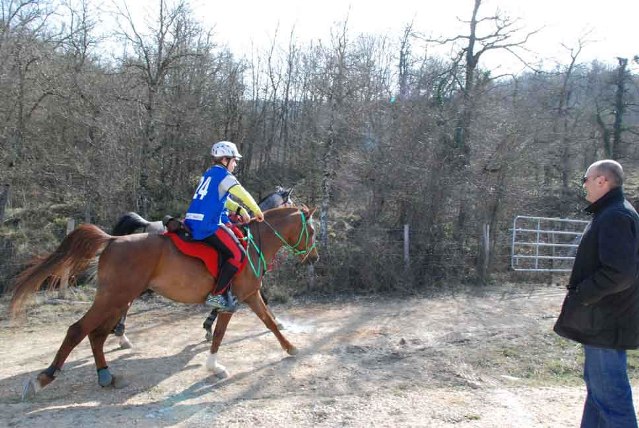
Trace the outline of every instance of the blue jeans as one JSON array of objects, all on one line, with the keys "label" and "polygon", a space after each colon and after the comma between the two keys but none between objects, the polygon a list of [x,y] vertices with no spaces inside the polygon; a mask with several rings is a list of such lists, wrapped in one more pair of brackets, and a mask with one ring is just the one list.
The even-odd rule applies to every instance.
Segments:
[{"label": "blue jeans", "polygon": [[587,397],[584,407],[581,425],[582,428],[637,428],[637,422],[632,397],[632,393],[627,372],[627,359],[625,350],[601,348],[584,345],[585,358],[584,367],[584,378],[587,389]]}]

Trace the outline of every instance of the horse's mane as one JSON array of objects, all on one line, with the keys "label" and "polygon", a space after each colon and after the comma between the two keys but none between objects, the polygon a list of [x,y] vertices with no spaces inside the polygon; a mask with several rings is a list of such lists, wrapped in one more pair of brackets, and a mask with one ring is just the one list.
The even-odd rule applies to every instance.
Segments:
[{"label": "horse's mane", "polygon": [[112,230],[111,235],[115,236],[119,236],[131,234],[136,230],[140,228],[148,226],[150,223],[145,219],[138,214],[134,212],[127,212],[119,218]]},{"label": "horse's mane", "polygon": [[[277,186],[275,191],[271,192],[260,200],[258,204],[260,207],[264,206],[263,211],[278,207],[284,203],[292,203],[290,196],[293,188],[287,189],[280,186]],[[279,197],[279,201],[270,201],[270,199],[274,199],[275,197]]]},{"label": "horse's mane", "polygon": [[278,186],[276,190],[270,193],[259,200],[258,205],[262,204],[263,203],[274,195],[277,194],[281,194],[281,190],[283,190]]}]

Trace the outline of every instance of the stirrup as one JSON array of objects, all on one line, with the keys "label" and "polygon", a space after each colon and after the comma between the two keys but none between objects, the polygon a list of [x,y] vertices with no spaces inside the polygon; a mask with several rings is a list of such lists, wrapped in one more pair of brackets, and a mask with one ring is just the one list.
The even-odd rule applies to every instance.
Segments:
[{"label": "stirrup", "polygon": [[229,286],[226,293],[225,292],[227,302],[229,307],[233,308],[233,312],[237,309],[238,301],[234,294],[232,292],[230,285]]},{"label": "stirrup", "polygon": [[237,306],[236,304],[236,300],[233,296],[231,299],[227,299],[224,295],[210,295],[206,301],[207,306],[211,306],[212,308],[222,312],[234,312]]}]

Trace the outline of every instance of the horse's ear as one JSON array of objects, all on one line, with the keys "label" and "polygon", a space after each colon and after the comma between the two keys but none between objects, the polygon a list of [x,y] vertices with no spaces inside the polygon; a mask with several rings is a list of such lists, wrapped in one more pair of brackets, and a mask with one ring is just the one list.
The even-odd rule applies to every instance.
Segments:
[{"label": "horse's ear", "polygon": [[315,207],[309,210],[309,212],[308,217],[311,218],[317,209],[317,207]]}]

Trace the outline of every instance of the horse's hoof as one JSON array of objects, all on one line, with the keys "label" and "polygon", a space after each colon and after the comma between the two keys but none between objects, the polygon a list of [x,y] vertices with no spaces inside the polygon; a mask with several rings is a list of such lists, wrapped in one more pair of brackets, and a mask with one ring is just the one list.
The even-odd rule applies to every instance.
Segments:
[{"label": "horse's hoof", "polygon": [[230,376],[229,372],[225,369],[218,372],[214,373],[214,375],[218,380],[222,380],[227,378]]},{"label": "horse's hoof", "polygon": [[285,325],[280,321],[276,319],[275,321],[276,323],[277,328],[280,330],[285,330]]},{"label": "horse's hoof", "polygon": [[109,368],[102,368],[97,371],[98,375],[98,382],[101,387],[104,387],[113,386],[114,382],[114,378],[108,369]]},{"label": "horse's hoof", "polygon": [[120,349],[130,349],[132,348],[132,344],[131,343],[126,336],[121,336],[120,339],[119,343]]},{"label": "horse's hoof", "polygon": [[217,354],[209,354],[207,358],[206,365],[206,369],[213,374],[216,378],[220,379],[224,379],[229,377],[229,373],[223,365],[217,363]]},{"label": "horse's hoof", "polygon": [[214,336],[213,335],[211,332],[207,332],[205,335],[205,339],[207,342],[211,342]]},{"label": "horse's hoof", "polygon": [[34,380],[30,378],[25,381],[23,385],[23,390],[21,396],[21,400],[24,401],[28,401],[34,398],[36,394],[38,389],[39,389]]},{"label": "horse's hoof", "polygon": [[293,347],[287,350],[287,353],[292,356],[297,355],[299,352],[298,348],[297,348],[293,346]]}]

